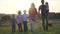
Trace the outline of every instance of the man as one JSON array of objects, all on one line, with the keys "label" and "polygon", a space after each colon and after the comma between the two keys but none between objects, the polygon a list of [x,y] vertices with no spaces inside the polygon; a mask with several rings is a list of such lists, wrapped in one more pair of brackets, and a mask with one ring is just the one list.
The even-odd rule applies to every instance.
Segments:
[{"label": "man", "polygon": [[46,14],[45,9],[44,0],[41,0],[42,5],[40,5],[38,9],[39,13],[38,11],[39,14],[41,9],[41,13],[42,21],[43,28],[45,31],[45,16],[46,16],[45,12]]},{"label": "man", "polygon": [[[39,6],[39,13],[41,9],[42,22],[43,28],[44,30],[48,30],[48,20],[49,8],[47,1],[44,6],[44,0],[41,0],[42,5]],[[45,21],[46,19],[46,23],[45,25]]]}]

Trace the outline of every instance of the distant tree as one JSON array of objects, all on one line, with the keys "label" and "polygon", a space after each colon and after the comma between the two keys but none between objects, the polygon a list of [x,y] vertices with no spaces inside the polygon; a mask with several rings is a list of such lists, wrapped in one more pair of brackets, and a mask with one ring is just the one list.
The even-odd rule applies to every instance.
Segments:
[{"label": "distant tree", "polygon": [[5,23],[6,22],[9,20],[10,20],[10,16],[8,15],[4,15],[6,16],[2,16],[2,20],[1,21]]},{"label": "distant tree", "polygon": [[2,23],[2,21],[1,16],[0,18],[0,27]]},{"label": "distant tree", "polygon": [[60,19],[60,13],[49,13],[49,19]]}]

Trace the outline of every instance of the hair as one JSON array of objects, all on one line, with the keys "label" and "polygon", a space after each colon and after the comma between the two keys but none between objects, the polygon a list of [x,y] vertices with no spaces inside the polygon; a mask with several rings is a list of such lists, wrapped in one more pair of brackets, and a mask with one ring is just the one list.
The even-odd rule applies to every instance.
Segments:
[{"label": "hair", "polygon": [[19,9],[18,14],[21,14],[21,11]]},{"label": "hair", "polygon": [[23,14],[26,14],[26,10],[22,11],[25,13]]},{"label": "hair", "polygon": [[25,12],[26,12],[26,10],[22,11]]},{"label": "hair", "polygon": [[47,4],[48,4],[48,2],[44,3]]},{"label": "hair", "polygon": [[31,5],[31,8],[35,8],[35,4],[33,2]]},{"label": "hair", "polygon": [[41,3],[44,4],[44,0],[41,0]]}]

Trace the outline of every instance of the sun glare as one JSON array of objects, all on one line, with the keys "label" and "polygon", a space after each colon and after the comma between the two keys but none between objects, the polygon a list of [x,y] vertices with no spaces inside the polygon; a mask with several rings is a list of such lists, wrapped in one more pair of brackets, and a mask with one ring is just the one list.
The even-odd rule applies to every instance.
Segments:
[{"label": "sun glare", "polygon": [[[34,3],[36,8],[37,8],[38,11],[38,9],[41,4],[41,0],[0,0],[0,13],[11,14],[17,14],[18,10],[21,10],[23,15],[23,10],[26,10],[27,12],[28,15],[28,11],[31,5],[31,3]],[[59,2],[60,0],[49,0],[45,0],[45,2],[49,2],[49,11],[52,12],[57,12],[55,13],[60,12],[60,9],[59,11],[60,8],[58,7],[60,7],[59,3],[60,4],[60,2]]]},{"label": "sun glare", "polygon": [[18,10],[21,10],[23,14],[23,10],[29,11],[28,10],[30,6],[31,2],[27,0],[22,0],[17,2],[18,6],[17,4]]}]

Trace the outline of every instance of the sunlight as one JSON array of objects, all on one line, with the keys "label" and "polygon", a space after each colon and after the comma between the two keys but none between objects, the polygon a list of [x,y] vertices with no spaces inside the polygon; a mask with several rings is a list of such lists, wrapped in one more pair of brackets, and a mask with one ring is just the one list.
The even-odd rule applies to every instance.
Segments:
[{"label": "sunlight", "polygon": [[[23,1],[25,0],[22,0],[17,2],[18,6],[17,4],[18,10],[24,11],[23,10],[29,11],[28,10],[30,6],[31,2],[27,0]],[[22,11],[22,13],[23,13],[23,12]]]},{"label": "sunlight", "polygon": [[[0,13],[11,14],[17,14],[18,10],[21,10],[23,14],[23,10],[26,10],[28,14],[28,11],[31,5],[31,3],[34,3],[36,8],[37,8],[38,11],[38,9],[41,4],[41,0],[0,0]],[[45,0],[45,2],[49,2],[49,11],[52,12],[57,12],[55,13],[60,12],[60,8],[58,7],[60,7],[59,3],[60,5],[60,0]]]}]

